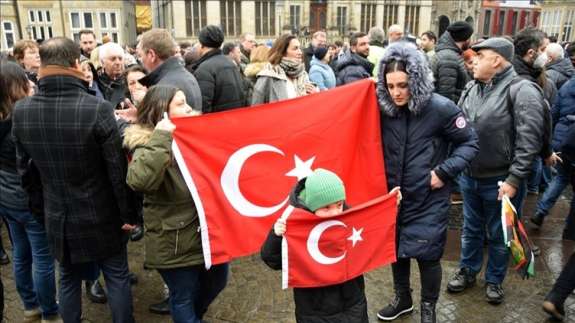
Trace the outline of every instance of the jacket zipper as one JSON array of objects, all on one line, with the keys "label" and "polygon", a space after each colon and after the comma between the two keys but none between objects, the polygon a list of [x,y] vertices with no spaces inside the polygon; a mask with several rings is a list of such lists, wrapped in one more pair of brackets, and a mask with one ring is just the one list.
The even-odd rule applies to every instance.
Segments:
[{"label": "jacket zipper", "polygon": [[176,243],[174,255],[177,255],[178,249],[179,234],[179,230],[177,230],[176,233]]}]

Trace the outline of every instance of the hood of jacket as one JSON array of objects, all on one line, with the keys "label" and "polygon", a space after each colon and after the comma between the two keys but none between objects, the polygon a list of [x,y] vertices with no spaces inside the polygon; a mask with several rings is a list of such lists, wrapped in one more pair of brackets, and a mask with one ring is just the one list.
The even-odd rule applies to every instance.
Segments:
[{"label": "hood of jacket", "polygon": [[326,70],[331,69],[331,68],[329,65],[322,61],[318,59],[314,56],[311,61],[310,64],[310,66],[317,66],[322,68]]},{"label": "hood of jacket", "polygon": [[246,67],[244,71],[245,76],[250,77],[256,77],[257,74],[263,69],[266,64],[269,64],[266,62],[250,62]]},{"label": "hood of jacket", "polygon": [[512,64],[515,70],[518,75],[529,80],[533,82],[538,83],[538,79],[541,74],[543,70],[541,69],[537,69],[528,64],[519,56],[515,55],[512,61]]},{"label": "hood of jacket", "polygon": [[547,70],[553,70],[564,75],[565,77],[570,78],[575,75],[575,68],[574,68],[572,63],[571,63],[570,59],[566,58],[552,62],[548,65],[547,66]]},{"label": "hood of jacket", "polygon": [[338,60],[337,70],[338,72],[351,65],[358,65],[362,67],[370,74],[372,74],[374,68],[374,64],[370,63],[368,59],[350,51],[349,51]]},{"label": "hood of jacket", "polygon": [[443,50],[451,50],[455,51],[459,54],[461,54],[462,50],[458,47],[449,32],[444,32],[442,36],[439,39],[437,44],[435,48],[435,53],[439,52]]},{"label": "hood of jacket", "polygon": [[265,76],[283,80],[288,80],[284,70],[278,65],[273,65],[270,63],[266,63],[262,69],[257,75],[258,77],[261,76]]},{"label": "hood of jacket", "polygon": [[380,62],[378,79],[377,84],[377,94],[380,107],[385,114],[390,117],[394,117],[398,115],[400,108],[395,105],[387,89],[387,85],[383,73],[390,62],[396,60],[405,62],[407,71],[409,78],[408,84],[410,93],[410,98],[408,104],[408,108],[411,114],[417,115],[424,107],[432,95],[434,88],[433,74],[426,60],[425,54],[418,50],[413,44],[406,42],[396,42],[389,46],[386,51]]},{"label": "hood of jacket", "polygon": [[123,146],[130,151],[134,150],[138,147],[147,144],[150,140],[153,130],[152,128],[146,127],[136,124],[130,126],[125,130],[124,135]]}]

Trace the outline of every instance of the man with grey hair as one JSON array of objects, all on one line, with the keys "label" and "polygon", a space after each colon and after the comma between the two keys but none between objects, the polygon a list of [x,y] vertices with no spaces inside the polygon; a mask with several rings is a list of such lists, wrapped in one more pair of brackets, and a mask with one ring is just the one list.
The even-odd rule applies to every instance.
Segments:
[{"label": "man with grey hair", "polygon": [[305,67],[306,70],[309,74],[310,63],[314,54],[315,49],[319,47],[327,47],[327,36],[326,32],[322,31],[318,31],[313,34],[312,39],[308,47],[303,50]]},{"label": "man with grey hair", "polygon": [[123,74],[125,68],[124,61],[124,50],[118,43],[108,42],[98,48],[101,67],[97,82],[98,86],[104,97],[107,101],[111,102],[114,107],[117,107],[123,100],[125,96],[125,84]]},{"label": "man with grey hair", "polygon": [[378,72],[379,68],[379,61],[383,56],[385,52],[384,46],[385,34],[382,28],[378,27],[372,27],[369,31],[368,35],[369,39],[369,45],[370,49],[368,59],[375,66],[373,72],[373,76],[377,77]]},{"label": "man with grey hair", "polygon": [[388,44],[401,40],[403,37],[404,32],[403,31],[403,27],[397,24],[393,24],[395,25],[391,25],[388,29]]},{"label": "man with grey hair", "polygon": [[245,33],[240,36],[240,42],[241,62],[240,64],[241,70],[244,70],[246,66],[250,63],[250,59],[251,51],[256,45],[255,37],[254,34],[250,33]]},{"label": "man with grey hair", "polygon": [[565,57],[565,51],[559,44],[555,43],[550,43],[546,49],[547,56],[549,57],[549,61],[546,66],[546,74],[547,78],[553,82],[556,86],[559,91],[562,85],[575,75],[575,69],[571,63],[570,59]]}]

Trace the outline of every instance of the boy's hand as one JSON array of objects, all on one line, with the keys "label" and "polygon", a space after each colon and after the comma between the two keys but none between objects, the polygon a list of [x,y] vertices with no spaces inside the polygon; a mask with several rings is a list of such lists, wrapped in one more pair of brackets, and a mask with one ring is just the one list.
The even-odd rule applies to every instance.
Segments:
[{"label": "boy's hand", "polygon": [[390,194],[393,193],[397,192],[397,205],[399,206],[401,202],[402,198],[402,194],[401,193],[400,188],[399,186],[395,186],[390,192]]},{"label": "boy's hand", "polygon": [[274,232],[276,235],[277,236],[283,236],[283,235],[286,231],[286,220],[281,218],[277,220],[274,225]]}]

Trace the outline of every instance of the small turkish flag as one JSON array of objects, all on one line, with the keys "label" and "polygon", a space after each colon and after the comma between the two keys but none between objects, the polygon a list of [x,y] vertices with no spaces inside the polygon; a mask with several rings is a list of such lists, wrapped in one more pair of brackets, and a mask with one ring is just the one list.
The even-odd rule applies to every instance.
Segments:
[{"label": "small turkish flag", "polygon": [[287,219],[286,230],[282,244],[282,287],[317,287],[338,284],[354,278],[370,270],[396,261],[396,249],[395,245],[397,206],[397,192],[393,192],[351,209],[335,217],[327,218],[321,218],[302,209],[294,209]]},{"label": "small turkish flag", "polygon": [[247,108],[193,117],[171,119],[175,126],[173,152],[196,204],[201,229],[203,253],[206,267],[258,252],[273,224],[288,206],[288,196],[297,181],[307,176],[313,169],[321,167],[337,173],[345,183],[349,203],[359,204],[387,193],[387,188],[382,150],[379,113],[373,82],[366,80],[308,96]]}]

